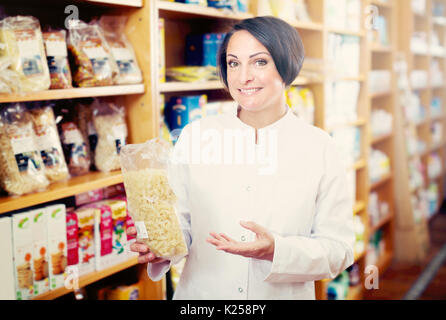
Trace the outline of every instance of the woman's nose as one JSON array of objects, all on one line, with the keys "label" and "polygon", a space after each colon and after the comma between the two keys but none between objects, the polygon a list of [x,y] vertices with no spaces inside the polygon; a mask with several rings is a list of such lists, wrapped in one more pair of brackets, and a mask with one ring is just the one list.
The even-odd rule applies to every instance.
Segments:
[{"label": "woman's nose", "polygon": [[254,74],[249,66],[247,66],[241,68],[240,76],[239,81],[240,79],[241,84],[245,84],[250,82],[254,80]]}]

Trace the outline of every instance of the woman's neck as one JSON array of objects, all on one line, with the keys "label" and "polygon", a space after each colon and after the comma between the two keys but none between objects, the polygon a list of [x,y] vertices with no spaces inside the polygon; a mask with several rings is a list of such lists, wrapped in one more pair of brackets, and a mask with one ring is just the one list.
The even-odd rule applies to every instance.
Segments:
[{"label": "woman's neck", "polygon": [[249,111],[239,107],[238,116],[241,121],[250,126],[256,129],[261,129],[268,126],[268,125],[272,124],[280,119],[285,115],[287,111],[287,107],[284,101],[283,103],[273,108],[268,108],[264,110],[255,112]]}]

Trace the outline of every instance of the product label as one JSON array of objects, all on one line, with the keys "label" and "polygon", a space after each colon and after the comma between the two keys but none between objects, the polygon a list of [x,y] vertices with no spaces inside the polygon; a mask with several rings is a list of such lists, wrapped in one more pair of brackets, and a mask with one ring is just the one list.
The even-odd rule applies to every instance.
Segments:
[{"label": "product label", "polygon": [[135,71],[133,66],[134,62],[132,54],[130,50],[126,48],[112,48],[111,50],[119,69],[120,74],[129,74]]},{"label": "product label", "polygon": [[54,57],[67,57],[67,49],[65,41],[57,41],[47,40],[45,41],[47,56]]},{"label": "product label", "polygon": [[135,221],[134,224],[137,230],[137,239],[149,239],[146,227],[144,222],[142,221]]},{"label": "product label", "polygon": [[18,168],[20,172],[26,172],[29,168],[38,170],[41,168],[41,164],[38,158],[38,153],[35,147],[33,138],[28,136],[29,137],[15,138],[11,139],[11,144],[15,157]]},{"label": "product label", "polygon": [[25,76],[32,76],[41,74],[43,72],[42,65],[42,60],[40,48],[38,39],[36,34],[34,30],[30,29],[28,30],[15,30],[15,37],[16,35],[18,49],[21,60],[22,69]]}]

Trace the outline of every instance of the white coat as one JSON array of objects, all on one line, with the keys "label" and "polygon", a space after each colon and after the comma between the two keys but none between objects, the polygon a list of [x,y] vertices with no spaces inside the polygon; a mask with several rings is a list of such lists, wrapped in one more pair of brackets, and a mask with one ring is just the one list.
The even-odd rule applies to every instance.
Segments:
[{"label": "white coat", "polygon": [[[175,147],[174,158],[183,160],[169,167],[169,182],[178,198],[178,211],[183,232],[189,248],[189,254],[173,299],[207,299],[218,300],[247,299],[315,299],[314,281],[334,277],[354,263],[353,247],[355,238],[353,226],[353,202],[346,184],[346,173],[332,139],[325,131],[307,124],[288,110],[286,115],[274,123],[258,131],[258,144],[255,143],[255,130],[241,121],[235,114],[208,117],[188,125],[183,130]],[[240,220],[253,221],[269,230],[274,236],[275,248],[273,262],[239,256],[220,251],[206,241],[210,232],[224,233],[237,241],[253,241],[255,234],[239,225]],[[167,262],[159,264],[148,264],[148,276],[155,281],[161,280],[172,264]],[[239,148],[235,142],[231,150],[227,137],[245,132],[245,145]],[[246,150],[245,160],[239,155]]]}]

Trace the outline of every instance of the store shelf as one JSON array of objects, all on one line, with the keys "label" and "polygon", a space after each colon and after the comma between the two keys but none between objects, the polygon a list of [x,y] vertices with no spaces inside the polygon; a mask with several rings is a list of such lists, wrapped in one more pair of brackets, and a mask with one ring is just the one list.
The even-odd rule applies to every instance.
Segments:
[{"label": "store shelf", "polygon": [[392,53],[392,49],[393,50],[390,46],[383,46],[379,44],[373,44],[371,47],[371,51],[377,53]]},{"label": "store shelf", "polygon": [[190,91],[213,90],[218,90],[224,88],[223,84],[217,80],[218,81],[198,82],[189,83],[185,82],[167,82],[159,84],[159,90],[161,93],[176,92]]},{"label": "store shelf", "polygon": [[362,169],[366,167],[367,163],[365,159],[361,159],[357,161],[354,164],[349,167],[348,166],[348,170],[356,170],[354,171]]},{"label": "store shelf", "polygon": [[385,217],[381,219],[380,220],[376,225],[374,225],[370,226],[370,233],[373,234],[385,225],[389,223],[393,219],[393,215],[391,214],[390,214]]},{"label": "store shelf", "polygon": [[33,101],[50,100],[69,99],[91,97],[124,95],[137,94],[141,94],[145,93],[144,84],[138,84],[134,85],[107,86],[101,87],[79,88],[65,89],[49,90],[23,94],[0,94],[0,103],[16,102]]},{"label": "store shelf", "polygon": [[[99,271],[94,272],[80,277],[78,283],[80,288],[84,287],[109,276],[134,266],[138,264],[137,257],[134,257],[125,262],[116,265],[106,269]],[[37,296],[32,299],[35,300],[52,300],[67,294],[74,291],[73,289],[69,289],[62,287]]]},{"label": "store shelf", "polygon": [[319,23],[311,22],[294,21],[292,22],[288,21],[288,23],[297,29],[303,30],[318,31],[323,31],[323,25]]},{"label": "store shelf", "polygon": [[373,190],[381,186],[389,181],[392,177],[392,173],[389,173],[384,176],[378,181],[373,183],[370,185],[370,189]]},{"label": "store shelf", "polygon": [[337,129],[339,129],[349,127],[357,127],[364,126],[367,122],[365,119],[361,118],[353,121],[349,121],[345,123],[336,124],[328,127],[326,131],[331,132]]},{"label": "store shelf", "polygon": [[389,134],[378,135],[380,136],[373,137],[372,144],[373,145],[386,141],[392,138],[393,138],[393,133],[387,133]]},{"label": "store shelf", "polygon": [[366,208],[366,205],[364,201],[356,201],[356,202],[353,208],[353,213],[356,214],[357,214],[362,211]]},{"label": "store shelf", "polygon": [[392,261],[393,256],[390,252],[386,251],[385,251],[379,259],[376,265],[379,271],[380,276],[387,268],[388,268]]},{"label": "store shelf", "polygon": [[254,17],[253,15],[248,13],[235,13],[229,10],[224,10],[193,4],[187,4],[175,2],[155,0],[150,1],[157,1],[156,5],[160,13],[161,17],[173,19],[188,19],[204,17],[209,18],[218,19],[241,20]]},{"label": "store shelf", "polygon": [[349,35],[359,37],[364,37],[365,35],[366,34],[362,31],[356,31],[341,29],[329,27],[327,30],[329,33],[333,33],[345,35]]},{"label": "store shelf", "polygon": [[0,197],[0,215],[4,213],[25,208],[47,202],[64,198],[88,191],[114,185],[123,182],[121,171],[116,171],[111,173],[91,172],[82,176],[75,177],[63,182],[57,182],[50,185],[47,190],[21,196]]},{"label": "store shelf", "polygon": [[381,92],[371,93],[369,97],[371,99],[375,99],[388,96],[392,95],[394,93],[391,91],[383,91]]},{"label": "store shelf", "polygon": [[143,0],[83,0],[86,2],[103,4],[110,5],[115,5],[131,7],[142,7],[143,5]]},{"label": "store shelf", "polygon": [[361,284],[358,285],[353,287],[349,287],[347,295],[346,300],[361,300],[363,297],[363,289]]},{"label": "store shelf", "polygon": [[357,262],[361,259],[365,257],[365,252],[367,251],[363,250],[362,252],[358,253],[355,252],[354,257],[354,261]]}]

